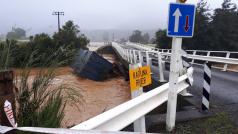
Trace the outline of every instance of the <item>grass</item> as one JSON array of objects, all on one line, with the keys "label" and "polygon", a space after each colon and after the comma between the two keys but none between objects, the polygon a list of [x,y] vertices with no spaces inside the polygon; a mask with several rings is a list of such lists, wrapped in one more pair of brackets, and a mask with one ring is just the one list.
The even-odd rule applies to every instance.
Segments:
[{"label": "grass", "polygon": [[227,113],[220,113],[215,116],[210,118],[205,119],[201,119],[193,121],[190,121],[182,123],[177,124],[175,132],[177,134],[238,134],[238,129],[231,120],[231,118],[229,114]]},{"label": "grass", "polygon": [[11,42],[9,41],[7,41],[6,44],[2,43],[0,43],[0,69],[1,71],[8,70],[9,68],[9,66],[11,58],[11,50],[10,52]]}]

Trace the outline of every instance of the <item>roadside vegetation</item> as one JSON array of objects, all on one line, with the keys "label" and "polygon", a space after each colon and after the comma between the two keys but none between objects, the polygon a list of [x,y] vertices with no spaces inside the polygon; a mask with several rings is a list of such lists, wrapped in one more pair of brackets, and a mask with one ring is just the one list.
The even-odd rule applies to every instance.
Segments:
[{"label": "roadside vegetation", "polygon": [[69,85],[61,84],[55,84],[54,81],[56,77],[55,70],[53,66],[46,69],[42,69],[34,76],[30,75],[31,70],[26,68],[22,70],[19,76],[15,77],[15,84],[17,88],[15,92],[17,108],[15,110],[17,114],[16,115],[18,126],[27,126],[42,127],[57,128],[61,127],[64,116],[64,112],[66,104],[72,103],[74,107],[83,100],[79,91],[78,93],[74,88]]},{"label": "roadside vegetation", "polygon": [[[35,60],[33,61],[35,62],[30,65],[33,67],[41,67],[48,66],[45,64],[50,64],[51,61],[55,59],[59,61],[64,61],[64,63],[60,65],[63,66],[68,65],[71,63],[75,53],[80,49],[87,49],[87,45],[90,41],[84,35],[80,33],[79,27],[72,22],[73,21],[68,21],[62,28],[59,32],[56,33],[51,37],[47,34],[44,33],[38,34],[34,36],[30,36],[29,41],[30,42],[18,42],[15,40],[19,38],[13,38],[11,35],[6,41],[2,42],[1,41],[0,47],[6,47],[11,48],[9,50],[12,54],[8,62],[7,63],[9,67],[20,68],[26,66],[22,63],[26,63],[26,62],[31,55]],[[48,59],[52,59],[48,62],[44,61]],[[8,52],[7,50],[4,54]]]},{"label": "roadside vegetation", "polygon": [[210,118],[191,121],[180,123],[178,123],[178,125],[176,127],[175,133],[182,134],[236,134],[238,133],[238,129],[231,120],[231,118],[229,114],[227,113],[220,113],[215,116]]},{"label": "roadside vegetation", "polygon": [[[16,119],[19,127],[20,126],[49,127],[54,128],[60,127],[64,116],[64,110],[67,103],[68,102],[77,107],[76,104],[80,104],[82,97],[80,93],[75,90],[75,87],[71,87],[71,85],[63,84],[55,84],[56,72],[57,67],[70,65],[75,53],[80,49],[87,49],[87,45],[89,41],[85,36],[80,34],[79,27],[71,21],[68,21],[59,32],[54,34],[53,37],[43,33],[31,36],[29,42],[18,42],[13,39],[8,39],[4,42],[0,42],[0,71],[6,71],[12,69],[22,70],[14,78],[15,91],[14,91],[16,99],[16,107],[14,110],[16,113]],[[31,70],[37,67],[38,69],[37,73],[31,76]]]},{"label": "roadside vegetation", "polygon": [[[231,0],[224,0],[221,6],[221,8],[213,9],[215,10],[210,9],[208,3],[207,5],[207,0],[200,0],[200,1],[197,5],[195,24],[194,33],[194,37],[190,39],[188,38],[184,38],[183,41],[184,46],[183,44],[184,49],[206,50],[237,51],[238,51],[238,28],[237,30],[238,24],[238,9],[236,4],[231,2]],[[168,49],[172,47],[171,46],[172,39],[166,36],[166,29],[161,29],[156,32],[156,39],[155,43],[156,43],[158,48]]]}]

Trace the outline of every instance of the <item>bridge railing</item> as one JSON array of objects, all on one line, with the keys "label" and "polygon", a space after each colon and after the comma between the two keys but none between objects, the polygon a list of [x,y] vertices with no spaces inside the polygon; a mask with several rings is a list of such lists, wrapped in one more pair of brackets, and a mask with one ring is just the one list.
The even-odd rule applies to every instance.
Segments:
[{"label": "bridge railing", "polygon": [[[142,95],[122,104],[110,110],[103,113],[84,122],[80,124],[73,127],[72,128],[72,129],[85,130],[97,130],[114,131],[118,131],[124,128],[135,121],[136,120],[145,115],[168,100],[169,84],[170,83],[167,83],[146,93],[142,94]],[[184,75],[179,78],[178,84],[179,82],[179,87],[177,93],[178,93],[189,87],[189,84],[185,80],[189,77],[186,75]]]},{"label": "bridge railing", "polygon": [[[223,69],[223,71],[227,71],[228,65],[229,64],[231,64],[238,65],[238,52],[230,51],[215,51],[197,50],[187,50],[185,51],[189,54],[188,55],[187,57],[191,59],[191,63],[194,64],[199,64],[195,62],[196,60],[200,61],[213,62],[221,64],[224,64]],[[162,53],[162,55],[166,56],[170,56],[171,54],[171,49],[160,49],[153,47],[142,44],[136,43],[129,43],[129,45],[134,46],[140,46],[139,48],[146,51],[150,51],[152,53],[158,52]]]}]

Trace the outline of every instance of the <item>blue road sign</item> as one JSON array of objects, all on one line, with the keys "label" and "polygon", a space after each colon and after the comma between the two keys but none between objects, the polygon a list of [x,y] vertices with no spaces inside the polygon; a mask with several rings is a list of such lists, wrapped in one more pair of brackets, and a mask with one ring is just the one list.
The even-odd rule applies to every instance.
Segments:
[{"label": "blue road sign", "polygon": [[194,27],[195,14],[196,8],[195,10],[195,5],[183,4],[175,3],[171,3],[169,9],[169,18],[168,25],[167,36],[172,37],[193,37]]}]

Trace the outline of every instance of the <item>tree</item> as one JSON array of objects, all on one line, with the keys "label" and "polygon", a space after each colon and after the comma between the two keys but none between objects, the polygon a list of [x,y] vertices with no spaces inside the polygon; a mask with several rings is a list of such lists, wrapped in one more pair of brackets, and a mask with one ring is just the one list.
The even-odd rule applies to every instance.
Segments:
[{"label": "tree", "polygon": [[167,33],[166,35],[167,30],[161,30],[161,29],[157,31],[155,37],[156,37],[155,42],[157,44],[157,48],[166,49],[170,49],[171,47],[171,38],[167,37]]},{"label": "tree", "polygon": [[238,50],[238,28],[237,30],[238,24],[238,13],[236,4],[232,3],[231,4],[231,0],[224,0],[222,4],[222,7],[220,8],[215,9],[214,14],[214,15],[212,18],[211,26],[212,30],[212,40],[211,44],[217,49],[215,50],[226,50],[231,51]]},{"label": "tree", "polygon": [[205,0],[201,0],[197,5],[196,14],[195,25],[194,30],[194,34],[193,38],[188,38],[183,40],[183,48],[188,49],[207,50],[212,48],[211,45],[211,34],[210,23],[211,19],[210,18],[211,16],[209,11],[211,10],[209,8],[206,1]]},{"label": "tree", "polygon": [[131,42],[140,43],[143,41],[142,32],[138,30],[133,31],[133,33],[129,38],[130,43]]},{"label": "tree", "polygon": [[12,28],[12,31],[7,33],[7,34],[6,38],[9,39],[22,39],[26,37],[26,31],[24,29],[20,28]]},{"label": "tree", "polygon": [[87,49],[87,45],[89,42],[85,35],[81,34],[80,33],[79,27],[72,22],[74,21],[67,21],[60,31],[59,32],[54,34],[53,37],[54,40],[57,45],[62,46],[69,46],[73,48],[80,49],[78,48]]},{"label": "tree", "polygon": [[150,37],[148,33],[146,33],[141,37],[143,38],[142,43],[147,44],[149,43],[150,39]]}]

